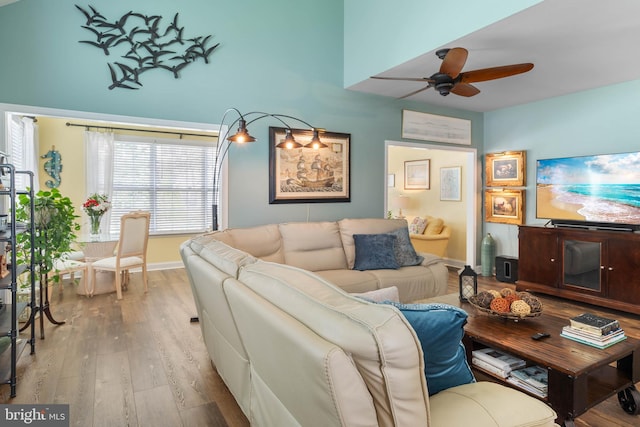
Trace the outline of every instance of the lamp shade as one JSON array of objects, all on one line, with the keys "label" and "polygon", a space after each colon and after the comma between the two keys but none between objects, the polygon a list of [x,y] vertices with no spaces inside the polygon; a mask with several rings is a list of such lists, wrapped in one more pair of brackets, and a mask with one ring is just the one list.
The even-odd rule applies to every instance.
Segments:
[{"label": "lamp shade", "polygon": [[398,196],[396,201],[397,207],[401,209],[405,209],[409,207],[410,205],[411,199],[407,196]]}]

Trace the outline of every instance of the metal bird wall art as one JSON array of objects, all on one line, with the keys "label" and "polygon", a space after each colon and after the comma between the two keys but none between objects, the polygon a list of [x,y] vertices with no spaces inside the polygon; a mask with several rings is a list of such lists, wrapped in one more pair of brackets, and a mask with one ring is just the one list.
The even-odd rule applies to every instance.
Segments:
[{"label": "metal bird wall art", "polygon": [[161,29],[162,16],[156,15],[146,15],[129,11],[117,20],[109,21],[90,4],[87,9],[74,5],[87,19],[81,27],[90,32],[95,39],[89,40],[82,40],[78,42],[99,48],[107,57],[112,53],[119,55],[121,59],[108,63],[112,83],[108,88],[138,89],[142,86],[140,75],[152,69],[162,69],[172,73],[175,79],[179,78],[180,72],[188,65],[200,59],[208,64],[210,55],[221,43],[209,46],[212,35],[185,38],[184,27],[179,26],[177,12],[169,25]]}]

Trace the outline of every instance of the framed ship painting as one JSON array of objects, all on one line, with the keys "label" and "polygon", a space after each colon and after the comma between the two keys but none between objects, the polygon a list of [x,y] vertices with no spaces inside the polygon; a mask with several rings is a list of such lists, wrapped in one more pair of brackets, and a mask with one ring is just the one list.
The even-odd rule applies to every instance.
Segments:
[{"label": "framed ship painting", "polygon": [[321,142],[327,146],[317,149],[306,147],[311,141],[313,135],[310,130],[292,129],[293,137],[303,147],[288,149],[276,147],[285,137],[286,128],[269,127],[269,182],[270,204],[289,203],[323,203],[350,202],[350,134],[322,131],[319,135]]}]

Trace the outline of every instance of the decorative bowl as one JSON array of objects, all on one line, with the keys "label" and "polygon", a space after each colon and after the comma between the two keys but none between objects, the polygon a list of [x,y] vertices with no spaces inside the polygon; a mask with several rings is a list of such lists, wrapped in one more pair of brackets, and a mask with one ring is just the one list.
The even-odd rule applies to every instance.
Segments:
[{"label": "decorative bowl", "polygon": [[510,320],[516,321],[529,318],[537,317],[541,315],[543,311],[532,312],[528,314],[518,314],[511,312],[500,312],[487,308],[481,306],[477,303],[476,299],[476,295],[472,295],[468,300],[471,305],[479,311],[491,315]]}]

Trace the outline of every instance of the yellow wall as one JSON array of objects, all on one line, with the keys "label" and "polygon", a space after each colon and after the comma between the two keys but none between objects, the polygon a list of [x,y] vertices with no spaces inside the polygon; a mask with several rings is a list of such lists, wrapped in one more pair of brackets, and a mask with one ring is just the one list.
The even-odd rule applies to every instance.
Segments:
[{"label": "yellow wall", "polygon": [[[62,161],[61,183],[58,188],[63,196],[69,197],[74,205],[76,214],[80,216],[77,221],[82,226],[82,231],[88,234],[89,222],[87,215],[82,211],[82,204],[86,198],[85,171],[84,127],[75,127],[65,126],[69,119],[65,119],[46,117],[38,117],[37,121],[39,136],[39,154],[43,155],[54,147],[60,153]],[[167,236],[150,237],[148,248],[148,264],[179,262],[180,258],[178,250],[181,243],[189,239],[193,235],[173,235]],[[44,170],[43,166],[46,159],[40,158],[39,175],[40,189],[47,189],[45,183],[50,177]],[[136,132],[137,135],[148,136],[153,134]],[[81,123],[90,123],[86,120]],[[203,138],[191,138],[201,140]]]},{"label": "yellow wall", "polygon": [[[407,196],[411,199],[409,208],[403,208],[403,213],[409,222],[416,216],[428,216],[440,217],[451,227],[452,233],[445,257],[452,260],[459,260],[464,261],[466,257],[466,232],[467,190],[464,179],[465,173],[466,153],[461,151],[447,151],[432,149],[393,146],[389,149],[388,164],[388,173],[395,174],[395,186],[388,188],[388,207],[394,216],[399,214],[396,200],[399,195]],[[423,160],[430,159],[430,189],[424,190],[404,190],[404,161],[411,160]],[[461,166],[461,201],[440,201],[440,168]]]}]

